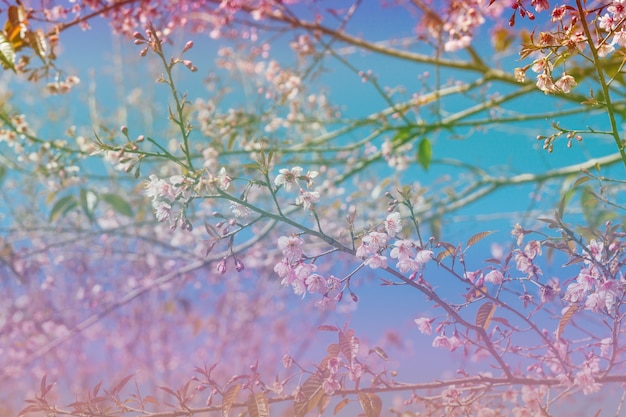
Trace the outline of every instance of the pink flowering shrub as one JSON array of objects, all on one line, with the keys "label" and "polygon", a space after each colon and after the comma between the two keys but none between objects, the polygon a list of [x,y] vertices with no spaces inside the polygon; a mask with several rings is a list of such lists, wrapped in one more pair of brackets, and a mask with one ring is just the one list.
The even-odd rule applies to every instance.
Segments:
[{"label": "pink flowering shrub", "polygon": [[[356,26],[366,2],[348,3],[345,8],[296,1],[126,1],[119,2],[77,1],[64,5],[10,3],[1,11],[0,60],[5,71],[44,87],[45,95],[69,97],[82,87],[79,78],[56,65],[65,32],[76,26],[87,32],[94,17],[101,15],[133,50],[141,75],[158,66],[157,86],[167,93],[164,113],[156,118],[159,101],[127,99],[159,128],[103,117],[86,126],[67,125],[57,134],[46,119],[19,110],[10,90],[0,89],[0,179],[4,180],[0,266],[5,303],[0,309],[0,362],[6,415],[141,416],[158,417],[207,414],[267,416],[282,412],[294,416],[364,413],[367,417],[413,415],[546,416],[572,412],[570,400],[590,403],[579,414],[600,415],[594,402],[626,382],[622,321],[626,283],[622,172],[626,159],[620,124],[626,104],[622,97],[625,2],[463,1],[383,3],[382,8],[412,19],[411,37],[380,40]],[[346,324],[370,292],[392,291],[395,286],[412,295],[413,316],[378,311],[388,329],[380,341]],[[576,143],[584,157],[573,164],[538,170],[532,160],[546,157],[539,148],[530,159],[518,154],[491,166],[499,142],[480,143],[487,133],[503,140],[521,125],[551,153],[564,153]],[[347,72],[346,84],[376,93],[364,114],[355,116],[322,82],[329,69]],[[510,238],[490,232],[502,208],[482,207],[488,228],[474,212],[460,241],[457,228],[470,208],[503,189],[516,208],[507,218]],[[428,366],[429,352],[407,357],[415,340],[425,340],[434,356],[451,359],[435,378],[409,371],[409,360]],[[420,68],[407,86],[385,79],[386,66]],[[205,76],[207,90],[181,92],[183,79]],[[195,53],[206,54],[203,34],[216,46],[211,72]],[[459,154],[439,154],[451,137]],[[484,243],[497,237],[501,241],[485,256]],[[412,326],[399,332],[395,326],[402,320]],[[465,143],[483,151],[476,159]]]}]

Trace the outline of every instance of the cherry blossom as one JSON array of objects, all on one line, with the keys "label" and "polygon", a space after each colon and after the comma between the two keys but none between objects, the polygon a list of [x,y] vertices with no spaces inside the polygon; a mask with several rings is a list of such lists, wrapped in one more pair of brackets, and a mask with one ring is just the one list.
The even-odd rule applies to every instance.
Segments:
[{"label": "cherry blossom", "polygon": [[279,169],[279,174],[275,178],[273,183],[277,186],[284,186],[286,191],[290,191],[294,187],[298,185],[297,179],[302,175],[303,168],[297,166],[290,169],[285,168]]}]

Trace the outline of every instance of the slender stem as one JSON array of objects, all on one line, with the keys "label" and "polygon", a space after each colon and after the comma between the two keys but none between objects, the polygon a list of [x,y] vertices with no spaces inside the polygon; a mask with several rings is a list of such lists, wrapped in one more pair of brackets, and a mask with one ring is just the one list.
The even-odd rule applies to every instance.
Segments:
[{"label": "slender stem", "polygon": [[593,61],[598,77],[599,82],[603,92],[605,104],[609,119],[613,138],[619,151],[623,163],[626,169],[626,151],[624,148],[624,144],[620,137],[616,119],[611,101],[611,93],[601,65],[601,59],[598,54],[588,23],[586,19],[587,15],[581,0],[576,0],[579,15],[579,19],[582,25],[587,39],[587,43],[591,51],[593,57]]}]

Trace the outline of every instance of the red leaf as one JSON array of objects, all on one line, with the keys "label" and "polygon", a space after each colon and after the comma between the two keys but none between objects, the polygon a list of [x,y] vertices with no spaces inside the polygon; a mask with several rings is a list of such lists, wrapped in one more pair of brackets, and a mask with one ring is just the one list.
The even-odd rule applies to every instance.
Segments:
[{"label": "red leaf", "polygon": [[109,390],[109,394],[115,397],[134,376],[134,374],[130,374],[118,382],[114,387]]},{"label": "red leaf", "polygon": [[382,402],[380,398],[376,394],[370,393],[359,393],[358,395],[361,406],[367,417],[380,417],[382,408]]},{"label": "red leaf", "polygon": [[578,310],[578,305],[574,304],[571,304],[560,320],[556,335],[556,340],[560,339],[560,337],[566,326],[575,312]]},{"label": "red leaf", "polygon": [[484,231],[486,232],[482,232],[475,234],[471,237],[468,240],[466,244],[466,249],[470,247],[487,236],[493,233],[492,231]]},{"label": "red leaf", "polygon": [[229,387],[223,395],[221,410],[223,417],[228,417],[231,408],[241,387],[241,384],[237,384]]},{"label": "red leaf", "polygon": [[336,415],[350,402],[349,398],[345,398],[337,404],[334,409],[334,415]]},{"label": "red leaf", "polygon": [[295,402],[295,417],[303,417],[310,411],[316,407],[324,394],[322,387],[323,379],[318,374],[314,374],[304,382],[301,388],[303,399]]},{"label": "red leaf", "polygon": [[250,417],[269,417],[269,404],[267,396],[263,393],[259,393],[257,394],[252,394],[248,397],[247,406]]},{"label": "red leaf", "polygon": [[486,331],[497,306],[492,302],[486,302],[480,306],[477,312],[475,323],[476,325],[481,327]]}]

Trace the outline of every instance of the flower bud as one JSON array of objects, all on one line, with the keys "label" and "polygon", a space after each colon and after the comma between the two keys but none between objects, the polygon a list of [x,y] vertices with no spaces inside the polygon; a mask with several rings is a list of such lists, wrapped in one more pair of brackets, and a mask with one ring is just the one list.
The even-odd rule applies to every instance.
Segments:
[{"label": "flower bud", "polygon": [[245,267],[243,263],[240,259],[236,258],[235,259],[235,267],[238,272],[239,272],[243,271]]},{"label": "flower bud", "polygon": [[224,258],[220,261],[219,261],[216,268],[217,268],[218,273],[223,274],[225,274],[227,269],[226,266],[226,258]]},{"label": "flower bud", "polygon": [[183,53],[187,51],[193,47],[193,41],[189,40],[185,45],[182,52]]}]

